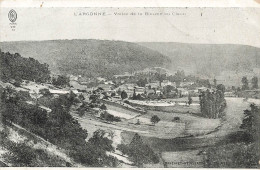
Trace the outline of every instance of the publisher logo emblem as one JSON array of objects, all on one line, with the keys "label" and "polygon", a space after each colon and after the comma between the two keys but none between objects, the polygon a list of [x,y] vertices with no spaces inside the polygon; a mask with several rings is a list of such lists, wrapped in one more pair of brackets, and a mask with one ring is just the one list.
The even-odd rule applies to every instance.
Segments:
[{"label": "publisher logo emblem", "polygon": [[8,14],[9,21],[10,20],[13,24],[17,19],[17,14],[15,10],[11,9]]}]

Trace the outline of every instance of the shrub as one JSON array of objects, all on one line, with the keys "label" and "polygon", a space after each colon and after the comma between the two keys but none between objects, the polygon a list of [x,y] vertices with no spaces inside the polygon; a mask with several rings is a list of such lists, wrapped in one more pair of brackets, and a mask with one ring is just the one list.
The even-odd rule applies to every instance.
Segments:
[{"label": "shrub", "polygon": [[100,117],[105,120],[111,122],[116,121],[114,122],[118,122],[121,121],[120,117],[119,117],[112,115],[105,111],[104,113],[101,113]]},{"label": "shrub", "polygon": [[16,80],[13,84],[14,86],[19,87],[21,86],[21,83],[17,81]]},{"label": "shrub", "polygon": [[49,90],[50,89],[45,88],[44,89],[40,89],[39,92],[44,96],[52,96],[52,95]]},{"label": "shrub", "polygon": [[125,100],[124,103],[129,104],[131,103],[127,100]]},{"label": "shrub", "polygon": [[180,121],[180,117],[174,117],[172,121],[174,122],[179,121]]},{"label": "shrub", "polygon": [[100,109],[105,110],[107,110],[107,108],[105,104],[102,104],[100,107]]},{"label": "shrub", "polygon": [[160,120],[160,118],[156,115],[155,115],[151,117],[151,122],[154,124],[159,122]]}]

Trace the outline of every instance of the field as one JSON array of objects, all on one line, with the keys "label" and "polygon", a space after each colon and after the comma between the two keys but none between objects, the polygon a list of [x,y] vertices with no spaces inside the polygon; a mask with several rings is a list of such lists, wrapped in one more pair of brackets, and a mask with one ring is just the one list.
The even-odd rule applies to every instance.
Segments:
[{"label": "field", "polygon": [[200,112],[200,106],[198,102],[194,102],[190,105],[189,106],[185,98],[181,98],[181,100],[174,100],[174,99],[155,101],[145,101],[129,100],[130,104],[133,106],[143,108],[147,110],[161,111],[166,112],[171,112],[186,113],[190,113],[199,114]]},{"label": "field", "polygon": [[[238,130],[244,116],[243,111],[249,107],[251,100],[245,101],[241,98],[226,98],[227,104],[226,115],[222,120],[218,119],[209,119],[186,113],[167,112],[148,110],[146,114],[136,113],[132,111],[114,106],[106,105],[110,113],[116,113],[113,115],[121,117],[121,122],[105,122],[94,116],[87,114],[82,117],[77,117],[82,127],[88,129],[89,134],[88,138],[90,138],[93,132],[98,129],[102,129],[113,135],[112,140],[115,147],[120,143],[129,144],[136,132],[137,133],[142,136],[143,141],[151,146],[157,153],[161,155],[161,160],[159,165],[146,165],[143,167],[191,167],[198,168],[204,166],[202,148],[210,147],[225,139],[225,136]],[[160,119],[159,123],[154,124],[150,121],[151,117],[157,115]],[[175,117],[179,117],[180,121],[172,121]],[[141,124],[136,124],[138,122]]]},{"label": "field", "polygon": [[[162,121],[174,123],[176,123],[171,121],[175,118],[173,117],[179,117],[180,119],[180,124],[183,123],[185,124],[185,132],[184,132],[187,136],[194,135],[192,136],[202,135],[210,132],[214,130],[221,124],[220,119],[209,119],[188,114],[178,113],[173,113],[154,111],[147,111],[149,112],[145,115],[141,116],[142,117],[150,118],[151,117],[154,115],[157,115],[161,120]],[[158,126],[160,123],[159,121]]]}]

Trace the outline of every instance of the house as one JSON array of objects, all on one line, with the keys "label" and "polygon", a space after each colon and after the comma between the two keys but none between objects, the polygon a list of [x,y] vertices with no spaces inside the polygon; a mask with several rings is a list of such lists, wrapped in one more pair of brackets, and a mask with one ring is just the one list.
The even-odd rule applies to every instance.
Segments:
[{"label": "house", "polygon": [[82,91],[86,91],[87,87],[86,85],[79,84],[78,81],[73,80],[69,82],[70,86],[71,87],[72,87],[78,90]]},{"label": "house", "polygon": [[96,78],[98,82],[105,82],[106,80],[107,79],[100,77],[98,77]]},{"label": "house", "polygon": [[127,93],[128,97],[131,97],[133,95],[134,91],[136,88],[134,88],[138,85],[134,84],[128,83],[130,84],[124,84],[120,86],[115,90],[118,91],[125,91]]},{"label": "house", "polygon": [[78,81],[79,84],[85,85],[89,83],[90,79],[88,78],[79,76]]},{"label": "house", "polygon": [[103,93],[104,92],[110,93],[115,92],[114,87],[114,85],[106,84],[100,84],[96,87],[99,88],[103,89]]},{"label": "house", "polygon": [[129,84],[124,84],[118,87],[117,89],[122,90],[120,91],[127,90],[134,90],[137,85],[136,84],[128,83]]},{"label": "house", "polygon": [[236,94],[233,92],[226,92],[224,93],[225,97],[236,97]]},{"label": "house", "polygon": [[146,95],[155,94],[156,92],[156,91],[152,89],[148,89],[147,91],[146,89]]},{"label": "house", "polygon": [[208,89],[205,87],[200,87],[196,89],[196,92],[200,93],[203,92],[204,92]]},{"label": "house", "polygon": [[108,81],[104,82],[104,84],[107,84],[114,85],[113,81]]},{"label": "house", "polygon": [[160,82],[159,81],[156,81],[149,83],[144,86],[147,88],[149,88],[150,85],[151,88],[155,88],[156,89],[160,87]]},{"label": "house", "polygon": [[172,86],[176,87],[176,83],[175,82],[171,82],[168,80],[163,80],[161,83],[162,88],[163,87],[168,86]]},{"label": "house", "polygon": [[155,93],[158,94],[162,94],[161,90],[156,90]]},{"label": "house", "polygon": [[190,86],[194,84],[194,82],[180,82],[180,87],[186,87]]},{"label": "house", "polygon": [[198,93],[204,92],[208,90],[210,92],[214,92],[217,90],[214,88],[209,88],[203,87],[199,87],[196,91],[195,89],[196,93],[198,90]]},{"label": "house", "polygon": [[136,94],[143,94],[145,92],[145,88],[143,87],[135,86],[135,90]]},{"label": "house", "polygon": [[69,78],[70,81],[78,81],[79,77],[80,77],[82,76],[78,76],[70,75]]},{"label": "house", "polygon": [[115,75],[113,76],[117,79],[127,79],[133,77],[134,75],[127,72],[123,73],[125,74],[119,75]]},{"label": "house", "polygon": [[49,89],[50,93],[55,94],[67,94],[71,92],[67,90],[62,90],[58,89],[58,90],[53,89]]},{"label": "house", "polygon": [[189,95],[189,91],[187,89],[183,88],[177,88],[179,95],[186,96],[188,96]]}]

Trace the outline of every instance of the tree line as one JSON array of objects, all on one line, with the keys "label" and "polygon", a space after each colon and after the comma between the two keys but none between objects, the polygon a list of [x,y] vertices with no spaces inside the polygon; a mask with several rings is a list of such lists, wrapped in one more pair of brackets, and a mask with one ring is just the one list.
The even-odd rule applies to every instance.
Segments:
[{"label": "tree line", "polygon": [[[242,86],[241,90],[245,91],[243,90],[249,90],[250,89],[249,84],[249,82],[246,76],[244,76],[241,81],[242,82]],[[258,83],[258,77],[254,76],[251,80],[251,89],[258,89],[259,88]]]},{"label": "tree line", "polygon": [[208,89],[200,94],[202,95],[199,96],[200,106],[202,116],[210,118],[219,118],[223,116],[224,116],[224,110],[226,107],[226,101],[224,97],[225,87],[224,85],[220,84],[218,85],[217,86],[217,90],[213,92],[210,92],[209,89]]}]

